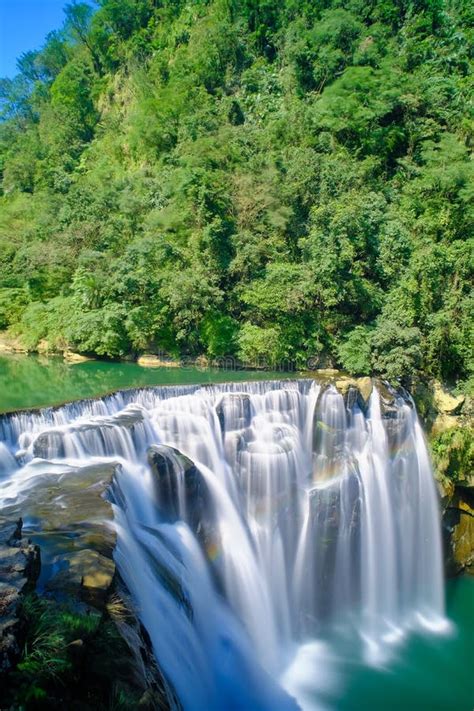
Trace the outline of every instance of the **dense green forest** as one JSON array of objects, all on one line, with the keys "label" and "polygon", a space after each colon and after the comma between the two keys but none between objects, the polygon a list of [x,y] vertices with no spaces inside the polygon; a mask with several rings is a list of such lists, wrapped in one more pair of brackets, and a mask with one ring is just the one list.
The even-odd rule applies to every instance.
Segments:
[{"label": "dense green forest", "polygon": [[376,372],[391,378],[421,373],[455,382],[472,377],[473,308],[472,277],[473,175],[472,67],[474,7],[468,0],[103,0],[97,5],[67,4],[63,28],[48,35],[41,50],[26,53],[18,60],[18,76],[1,80],[0,171],[0,327],[18,335],[31,350],[45,338],[52,347],[115,357],[158,349],[173,355],[234,355],[246,362],[331,363],[357,374]]}]

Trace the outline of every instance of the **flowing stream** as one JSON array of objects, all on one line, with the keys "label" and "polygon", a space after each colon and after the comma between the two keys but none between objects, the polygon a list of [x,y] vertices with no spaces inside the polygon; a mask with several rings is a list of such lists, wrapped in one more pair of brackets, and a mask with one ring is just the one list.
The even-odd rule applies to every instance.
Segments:
[{"label": "flowing stream", "polygon": [[116,471],[112,495],[117,533],[116,562],[150,636],[158,663],[184,709],[193,711],[317,709],[324,705],[315,691],[328,683],[332,639],[354,648],[366,665],[383,666],[408,633],[422,629],[434,633],[446,629],[438,500],[423,435],[410,399],[373,389],[368,404],[352,389],[345,399],[334,387],[305,380],[156,388],[128,391],[93,401],[78,402],[55,409],[5,416],[0,423],[0,502],[20,497],[38,474],[58,464],[78,467],[97,462],[114,462]]}]

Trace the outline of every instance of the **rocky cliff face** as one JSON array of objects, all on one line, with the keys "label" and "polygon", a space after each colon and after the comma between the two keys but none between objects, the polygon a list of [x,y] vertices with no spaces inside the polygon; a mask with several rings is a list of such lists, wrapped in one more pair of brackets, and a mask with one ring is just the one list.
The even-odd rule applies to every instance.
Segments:
[{"label": "rocky cliff face", "polygon": [[[3,512],[9,517],[0,519],[0,686],[3,698],[9,707],[16,708],[28,701],[29,688],[33,683],[36,694],[44,694],[51,708],[68,707],[68,700],[85,702],[81,708],[108,707],[119,693],[125,708],[155,709],[168,707],[163,679],[154,660],[147,637],[130,603],[127,590],[117,576],[113,556],[116,535],[112,524],[113,516],[111,503],[114,474],[114,466],[93,465],[65,472],[61,477],[36,476],[36,483],[19,501],[6,506]],[[34,657],[35,672],[31,680],[28,675],[30,657]],[[55,682],[49,668],[43,673],[41,658],[46,668],[58,665]],[[12,523],[20,513],[28,517],[24,530],[22,519]]]},{"label": "rocky cliff face", "polygon": [[22,537],[22,527],[23,523],[21,519],[15,524],[0,518],[0,682],[6,673],[10,671],[17,661],[20,654],[22,633],[21,622],[18,612],[22,595],[25,591],[33,589],[39,576],[41,564],[39,547]]},{"label": "rocky cliff face", "polygon": [[474,403],[471,397],[463,395],[453,395],[438,382],[434,381],[427,383],[417,383],[413,390],[413,395],[427,434],[442,502],[446,568],[448,576],[464,572],[474,574]]}]

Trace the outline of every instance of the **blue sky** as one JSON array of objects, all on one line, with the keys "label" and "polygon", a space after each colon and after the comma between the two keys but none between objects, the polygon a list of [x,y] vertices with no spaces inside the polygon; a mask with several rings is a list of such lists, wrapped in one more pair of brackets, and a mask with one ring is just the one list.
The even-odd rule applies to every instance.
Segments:
[{"label": "blue sky", "polygon": [[69,0],[0,0],[0,77],[12,77],[17,73],[16,66],[16,60],[24,51],[39,49],[43,43],[47,33],[62,26],[64,17],[63,8]]}]

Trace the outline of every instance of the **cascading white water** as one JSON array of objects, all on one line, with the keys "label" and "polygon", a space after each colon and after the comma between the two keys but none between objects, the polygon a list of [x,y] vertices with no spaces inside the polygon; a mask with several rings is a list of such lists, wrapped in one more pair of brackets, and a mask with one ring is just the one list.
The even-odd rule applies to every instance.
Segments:
[{"label": "cascading white water", "polygon": [[[443,624],[443,582],[438,502],[423,435],[412,403],[396,395],[382,410],[380,393],[374,388],[367,407],[358,397],[343,398],[336,390],[307,380],[198,387],[162,388],[123,392],[97,401],[77,403],[54,410],[3,417],[1,422],[0,471],[0,502],[21,495],[21,490],[34,484],[35,476],[62,463],[78,466],[98,461],[117,462],[114,505],[117,531],[116,561],[150,635],[159,664],[185,709],[291,709],[297,706],[277,683],[298,647],[339,628],[354,630],[368,661],[378,663],[392,643],[417,624],[436,629]],[[147,449],[157,444],[156,456],[167,465],[165,481],[147,462]]]}]

